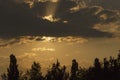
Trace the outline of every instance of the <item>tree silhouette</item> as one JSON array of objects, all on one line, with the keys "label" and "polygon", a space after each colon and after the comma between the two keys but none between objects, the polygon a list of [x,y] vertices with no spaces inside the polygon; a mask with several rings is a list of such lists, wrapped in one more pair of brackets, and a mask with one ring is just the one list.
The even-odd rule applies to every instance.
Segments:
[{"label": "tree silhouette", "polygon": [[[73,58],[72,63],[72,64],[70,73],[67,72],[66,70],[66,66],[61,66],[60,62],[58,60],[54,63],[53,63],[51,67],[49,67],[46,74],[44,75],[46,76],[42,76],[41,67],[39,63],[35,62],[33,62],[33,63],[30,70],[29,71],[28,69],[26,73],[22,72],[20,73],[17,68],[18,67],[17,65],[17,61],[16,57],[12,54],[10,56],[10,64],[9,66],[7,76],[5,73],[2,75],[1,76],[2,80],[120,80],[120,50],[119,53],[117,57],[115,58],[111,56],[110,57],[109,59],[105,58],[101,61],[97,58],[94,59],[94,65],[88,68],[86,68],[78,67],[78,63],[75,58],[74,60]],[[68,75],[70,74],[70,76]]]},{"label": "tree silhouette", "polygon": [[102,80],[103,76],[101,75],[102,73],[102,66],[98,58],[95,58],[94,63],[94,67],[91,67],[88,69],[86,74],[87,80]]},{"label": "tree silhouette", "polygon": [[109,61],[110,65],[109,63],[111,69],[112,67],[113,69],[114,63],[114,59],[111,55]]},{"label": "tree silhouette", "polygon": [[120,51],[119,49],[118,58],[117,56],[119,67],[120,65]]},{"label": "tree silhouette", "polygon": [[28,71],[29,77],[29,79],[27,80],[43,80],[43,77],[41,71],[41,67],[39,63],[35,62],[33,62],[33,63],[30,70]]},{"label": "tree silhouette", "polygon": [[104,73],[103,71],[104,75],[104,77],[103,75],[104,79],[109,79],[110,74],[109,70],[110,71],[109,67],[110,69],[110,63],[109,65],[110,62],[106,59],[108,58],[104,58],[103,61],[104,66],[103,64],[103,69]]},{"label": "tree silhouette", "polygon": [[67,80],[69,76],[69,75],[66,71],[66,66],[61,67],[60,62],[59,63],[58,59],[56,63],[53,63],[52,67],[48,70],[46,75],[45,78],[47,80]]},{"label": "tree silhouette", "polygon": [[70,80],[77,80],[77,75],[78,67],[78,63],[75,58],[74,60],[73,58],[72,62],[71,71],[71,75]]},{"label": "tree silhouette", "polygon": [[1,79],[4,80],[8,80],[7,77],[7,75],[5,73],[1,75]]},{"label": "tree silhouette", "polygon": [[8,77],[8,80],[19,80],[19,72],[18,68],[17,61],[16,57],[12,54],[10,56],[10,64],[8,70],[8,75],[7,73]]},{"label": "tree silhouette", "polygon": [[77,75],[77,79],[75,80],[87,80],[86,76],[87,70],[87,69],[79,67],[78,71],[76,77]]}]

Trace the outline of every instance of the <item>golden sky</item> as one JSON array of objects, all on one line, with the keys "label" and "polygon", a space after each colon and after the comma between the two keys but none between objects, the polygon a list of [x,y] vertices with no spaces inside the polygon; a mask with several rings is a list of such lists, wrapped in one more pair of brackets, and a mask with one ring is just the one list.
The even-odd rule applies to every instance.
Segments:
[{"label": "golden sky", "polygon": [[[0,72],[6,71],[6,69],[9,64],[9,55],[11,54],[15,54],[18,60],[19,68],[21,69],[25,69],[30,68],[30,66],[34,60],[35,61],[40,62],[43,68],[42,69],[44,72],[50,64],[54,62],[58,59],[61,63],[63,66],[64,64],[67,65],[69,67],[71,64],[72,59],[76,59],[79,63],[79,65],[83,67],[87,67],[91,65],[93,65],[94,58],[96,57],[100,58],[101,62],[104,57],[110,58],[109,57],[109,56],[113,56],[116,57],[118,53],[118,51],[120,47],[120,43],[119,38],[100,38],[88,39],[77,37],[70,37],[72,36],[64,37],[47,37],[45,36],[41,37],[37,36],[36,38],[34,35],[34,38],[30,40],[31,36],[23,36],[25,37],[21,37],[19,41],[13,40],[9,40],[9,42],[10,43],[7,43],[8,41],[4,41],[5,44],[6,42],[6,45],[2,44],[0,48],[1,53],[0,55],[1,59],[0,61],[2,64],[0,66],[1,67]],[[5,61],[5,63],[3,63],[1,62]],[[8,44],[11,43],[13,43],[14,44]]]},{"label": "golden sky", "polygon": [[54,62],[55,62],[58,58],[61,63],[66,65],[69,67],[71,64],[71,60],[75,58],[79,62],[80,66],[87,67],[93,64],[93,61],[96,56],[102,60],[102,58],[112,56],[116,57],[119,49],[120,49],[120,4],[119,6],[120,0],[9,0],[3,1],[5,0],[0,0],[1,11],[0,16],[0,64],[0,74],[6,70],[9,64],[9,55],[14,53],[18,60],[19,68],[22,69],[30,68],[30,66],[33,61],[39,61],[43,68],[42,70],[45,70],[50,64]]}]

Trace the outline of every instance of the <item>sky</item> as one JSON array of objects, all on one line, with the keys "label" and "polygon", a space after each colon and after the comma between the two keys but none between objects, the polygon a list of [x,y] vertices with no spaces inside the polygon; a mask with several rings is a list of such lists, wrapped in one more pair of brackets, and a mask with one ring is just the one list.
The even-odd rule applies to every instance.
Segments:
[{"label": "sky", "polygon": [[43,71],[47,69],[54,62],[58,59],[61,63],[63,65],[70,67],[71,63],[71,60],[75,58],[78,62],[80,66],[87,67],[93,65],[94,58],[98,57],[101,61],[105,57],[109,58],[109,56],[113,56],[116,57],[120,48],[120,4],[119,6],[120,0],[0,0],[0,55],[0,74],[1,74],[6,71],[9,64],[9,54],[13,54],[17,57],[18,61],[19,67],[21,70],[25,69],[29,69],[33,61],[35,61],[40,62]]}]

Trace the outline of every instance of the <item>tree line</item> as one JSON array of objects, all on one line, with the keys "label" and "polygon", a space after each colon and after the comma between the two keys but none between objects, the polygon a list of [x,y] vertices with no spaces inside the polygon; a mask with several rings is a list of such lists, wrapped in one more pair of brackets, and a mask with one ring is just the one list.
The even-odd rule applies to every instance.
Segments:
[{"label": "tree line", "polygon": [[33,62],[31,66],[31,69],[27,70],[23,72],[20,72],[20,70],[18,68],[17,60],[15,56],[16,55],[11,54],[10,57],[10,62],[9,66],[7,70],[7,73],[2,74],[1,77],[2,80],[120,80],[120,50],[119,53],[117,57],[115,58],[111,56],[110,57],[109,59],[105,58],[101,61],[97,58],[94,59],[94,65],[89,67],[90,68],[83,68],[79,66],[77,61],[75,60],[77,59],[73,59],[72,61],[72,65],[69,73],[66,69],[67,68],[64,64],[64,66],[61,66],[60,62],[57,60],[54,64],[53,62],[52,67],[48,67],[50,68],[48,69],[46,74],[44,76],[42,73],[40,63],[36,62]]}]

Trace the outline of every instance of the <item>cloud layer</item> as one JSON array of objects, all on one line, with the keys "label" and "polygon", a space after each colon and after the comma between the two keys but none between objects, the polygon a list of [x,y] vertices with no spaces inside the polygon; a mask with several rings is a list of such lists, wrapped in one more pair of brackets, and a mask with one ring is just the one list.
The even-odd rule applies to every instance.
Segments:
[{"label": "cloud layer", "polygon": [[[54,37],[40,36],[19,36],[21,37],[11,38],[12,37],[8,38],[0,39],[0,48],[10,48],[11,45],[17,45],[30,44],[36,42],[45,43],[43,42],[48,43],[54,43],[52,42],[58,43],[65,42],[66,43],[67,42],[69,44],[74,44],[72,43],[76,44],[75,43],[79,44],[77,43],[82,44],[84,43],[89,41],[88,40],[84,38],[80,37],[74,37],[70,36],[64,37]],[[55,51],[55,49],[43,47],[41,48],[35,48],[31,51]]]},{"label": "cloud layer", "polygon": [[[0,5],[1,6],[0,9],[1,10],[0,17],[1,17],[0,20],[0,36],[2,37],[6,37],[27,36],[53,36],[57,37],[72,36],[78,36],[87,38],[106,37],[111,37],[115,34],[113,32],[102,30],[95,28],[95,25],[99,24],[102,25],[106,25],[112,23],[120,22],[120,17],[119,10],[108,10],[103,8],[99,6],[88,6],[79,9],[79,10],[72,12],[71,9],[79,5],[75,2],[71,0],[61,0],[57,2],[45,1],[47,2],[34,2],[32,9],[31,7],[30,9],[29,4],[23,2],[19,3],[13,0],[12,1],[6,0],[7,1],[1,0]],[[50,15],[48,14],[53,14],[54,16],[54,18],[58,18],[61,19],[57,22],[51,22],[47,20],[42,19],[42,16],[46,15]],[[52,9],[54,10],[52,11],[48,11]]]}]

